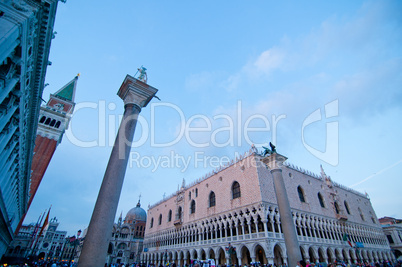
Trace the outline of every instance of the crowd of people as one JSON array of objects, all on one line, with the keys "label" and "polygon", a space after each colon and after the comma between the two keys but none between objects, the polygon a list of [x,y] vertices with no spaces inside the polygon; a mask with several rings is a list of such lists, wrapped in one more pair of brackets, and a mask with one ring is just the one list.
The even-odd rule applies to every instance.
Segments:
[{"label": "crowd of people", "polygon": [[396,261],[394,262],[390,261],[376,262],[372,262],[370,263],[366,261],[367,262],[361,262],[352,264],[346,263],[343,261],[334,261],[336,262],[325,264],[327,263],[318,263],[320,262],[315,263],[311,263],[307,261],[302,260],[298,262],[296,267],[401,267],[402,263],[402,261]]}]

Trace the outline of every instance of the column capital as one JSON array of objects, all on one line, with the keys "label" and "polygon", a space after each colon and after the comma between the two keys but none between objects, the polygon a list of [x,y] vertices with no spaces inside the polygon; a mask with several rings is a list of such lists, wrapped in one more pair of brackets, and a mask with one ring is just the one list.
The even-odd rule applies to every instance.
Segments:
[{"label": "column capital", "polygon": [[130,104],[134,104],[140,108],[145,107],[155,95],[159,90],[129,75],[127,75],[117,93],[118,96],[124,101],[124,105]]},{"label": "column capital", "polygon": [[273,170],[280,169],[283,165],[283,164],[287,159],[288,158],[278,153],[274,153],[270,155],[261,159],[261,160],[271,171]]}]

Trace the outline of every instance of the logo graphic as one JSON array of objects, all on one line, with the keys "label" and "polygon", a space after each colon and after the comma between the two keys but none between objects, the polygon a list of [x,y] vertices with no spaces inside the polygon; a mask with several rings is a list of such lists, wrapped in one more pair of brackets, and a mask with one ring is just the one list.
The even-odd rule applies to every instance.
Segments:
[{"label": "logo graphic", "polygon": [[[326,124],[326,138],[325,151],[323,152],[316,149],[306,143],[304,133],[305,127],[322,120],[321,109],[319,108],[313,112],[303,121],[302,128],[302,141],[305,148],[312,154],[316,157],[333,166],[338,165],[339,161],[339,125],[338,121],[328,122]],[[325,109],[324,111],[326,119],[337,117],[339,109],[338,100],[335,100],[325,105]]]}]

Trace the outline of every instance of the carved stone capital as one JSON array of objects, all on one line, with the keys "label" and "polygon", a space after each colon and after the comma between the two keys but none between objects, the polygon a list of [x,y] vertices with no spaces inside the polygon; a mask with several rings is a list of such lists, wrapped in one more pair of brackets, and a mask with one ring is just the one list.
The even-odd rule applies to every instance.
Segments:
[{"label": "carved stone capital", "polygon": [[288,158],[278,153],[274,153],[270,155],[261,159],[262,162],[272,171],[272,170],[281,169],[281,168],[283,165],[283,164],[287,159]]},{"label": "carved stone capital", "polygon": [[120,88],[117,94],[124,101],[124,105],[130,104],[134,104],[140,108],[145,107],[155,95],[157,92],[159,90],[129,75],[127,75]]}]

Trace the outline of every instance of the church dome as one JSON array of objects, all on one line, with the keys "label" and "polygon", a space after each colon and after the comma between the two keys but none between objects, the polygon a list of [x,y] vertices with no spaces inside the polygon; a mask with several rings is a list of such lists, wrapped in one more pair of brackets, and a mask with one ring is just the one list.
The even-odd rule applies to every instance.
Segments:
[{"label": "church dome", "polygon": [[130,210],[128,212],[125,218],[125,222],[130,223],[134,222],[135,221],[141,221],[146,222],[147,215],[145,210],[141,208],[140,202],[138,202],[136,206]]}]

